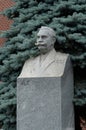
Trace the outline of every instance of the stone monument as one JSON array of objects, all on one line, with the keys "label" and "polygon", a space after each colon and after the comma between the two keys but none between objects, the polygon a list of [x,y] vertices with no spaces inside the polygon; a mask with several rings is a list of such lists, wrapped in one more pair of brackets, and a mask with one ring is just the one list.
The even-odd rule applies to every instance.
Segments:
[{"label": "stone monument", "polygon": [[17,130],[74,130],[74,115],[72,99],[73,99],[73,73],[69,55],[64,53],[56,52],[54,49],[54,44],[56,40],[56,36],[54,30],[48,27],[42,26],[44,27],[41,27],[37,35],[37,41],[35,44],[38,48],[40,51],[40,55],[35,58],[28,59],[25,63],[23,67],[22,71],[17,81]]}]

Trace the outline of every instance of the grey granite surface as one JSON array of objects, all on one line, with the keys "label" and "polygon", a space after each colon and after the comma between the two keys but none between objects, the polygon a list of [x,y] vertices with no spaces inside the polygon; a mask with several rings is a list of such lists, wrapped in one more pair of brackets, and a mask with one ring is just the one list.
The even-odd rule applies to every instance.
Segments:
[{"label": "grey granite surface", "polygon": [[74,126],[73,121],[74,123],[73,112],[73,103],[72,105],[73,91],[72,80],[70,80],[70,76],[68,75],[65,79],[65,75],[62,77],[57,77],[59,78],[54,77],[44,78],[22,78],[18,79],[17,92],[17,130],[74,130]]}]

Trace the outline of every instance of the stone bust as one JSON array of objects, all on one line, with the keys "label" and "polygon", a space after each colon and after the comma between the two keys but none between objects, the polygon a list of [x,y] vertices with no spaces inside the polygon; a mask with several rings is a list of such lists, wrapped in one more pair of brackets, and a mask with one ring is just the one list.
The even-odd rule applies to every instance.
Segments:
[{"label": "stone bust", "polygon": [[20,75],[19,78],[22,77],[51,77],[55,76],[53,77],[61,76],[63,74],[65,65],[68,58],[69,57],[68,54],[64,54],[59,52],[56,52],[54,48],[54,44],[56,40],[56,36],[55,32],[52,28],[44,26],[42,26],[39,30],[37,34],[37,39],[35,44],[38,48],[40,51],[40,55],[35,58],[28,59],[25,63],[22,70]]},{"label": "stone bust", "polygon": [[56,35],[54,30],[48,27],[44,26],[42,26],[37,34],[37,43],[34,44],[39,48],[39,49],[41,53],[41,54],[46,53],[53,49],[54,48],[54,44],[56,40]]}]

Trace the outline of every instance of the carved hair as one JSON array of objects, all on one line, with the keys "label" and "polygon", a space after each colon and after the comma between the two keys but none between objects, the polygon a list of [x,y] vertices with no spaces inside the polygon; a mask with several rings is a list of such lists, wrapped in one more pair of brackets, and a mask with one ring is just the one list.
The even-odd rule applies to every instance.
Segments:
[{"label": "carved hair", "polygon": [[55,37],[56,39],[56,34],[54,30],[52,28],[45,26],[40,26],[42,27],[38,30],[40,31],[41,30],[45,30],[49,31],[49,35]]}]

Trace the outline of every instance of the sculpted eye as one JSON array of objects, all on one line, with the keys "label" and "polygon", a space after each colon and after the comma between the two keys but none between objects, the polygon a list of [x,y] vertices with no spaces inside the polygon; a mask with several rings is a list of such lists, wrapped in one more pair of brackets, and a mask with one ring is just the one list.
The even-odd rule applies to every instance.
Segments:
[{"label": "sculpted eye", "polygon": [[37,36],[37,38],[40,38],[40,36]]},{"label": "sculpted eye", "polygon": [[45,35],[42,36],[43,40],[44,39],[48,37]]},{"label": "sculpted eye", "polygon": [[37,39],[41,38],[44,39],[48,37],[45,35],[41,35],[43,36],[37,36]]}]

